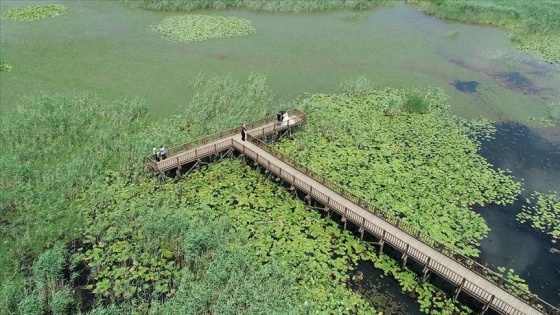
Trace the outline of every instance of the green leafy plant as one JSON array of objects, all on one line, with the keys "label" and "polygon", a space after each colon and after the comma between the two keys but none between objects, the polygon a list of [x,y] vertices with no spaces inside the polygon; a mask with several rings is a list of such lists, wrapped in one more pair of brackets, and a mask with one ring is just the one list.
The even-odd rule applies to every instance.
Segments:
[{"label": "green leafy plant", "polygon": [[163,34],[164,38],[176,41],[185,42],[207,40],[207,39],[228,37],[248,35],[257,32],[252,26],[250,21],[244,19],[233,17],[226,17],[215,15],[201,15],[190,14],[186,15],[169,17],[165,19],[159,24],[150,26],[150,28]]},{"label": "green leafy plant", "polygon": [[486,235],[488,228],[483,219],[469,208],[475,204],[497,203],[502,204],[514,202],[521,187],[502,171],[494,171],[488,163],[476,153],[479,143],[477,137],[487,138],[492,130],[484,120],[472,124],[450,115],[445,104],[445,95],[439,90],[416,91],[431,107],[431,111],[423,115],[412,114],[407,111],[397,111],[390,115],[386,115],[386,109],[394,104],[404,104],[411,91],[386,89],[372,92],[361,98],[351,94],[333,95],[314,95],[302,101],[301,107],[307,112],[309,118],[306,128],[295,136],[293,141],[283,142],[277,147],[288,155],[395,216],[424,231],[440,242],[456,247],[467,255],[476,256],[478,252],[478,241]]},{"label": "green leafy plant", "polygon": [[560,198],[556,192],[549,194],[545,194],[538,192],[533,192],[526,201],[526,204],[522,206],[522,211],[517,216],[517,220],[522,224],[528,224],[533,228],[551,237],[552,243],[556,243],[560,238]]},{"label": "green leafy plant", "polygon": [[37,20],[57,16],[66,12],[67,8],[61,5],[52,4],[50,5],[36,5],[10,9],[3,14],[2,18],[19,21],[28,21]]}]

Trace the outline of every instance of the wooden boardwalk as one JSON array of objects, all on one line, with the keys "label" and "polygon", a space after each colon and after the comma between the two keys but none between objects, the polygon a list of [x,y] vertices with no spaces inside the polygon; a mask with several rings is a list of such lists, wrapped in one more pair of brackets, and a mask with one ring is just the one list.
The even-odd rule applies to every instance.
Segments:
[{"label": "wooden boardwalk", "polygon": [[461,293],[467,294],[483,303],[483,314],[489,307],[501,314],[516,315],[548,314],[557,315],[560,311],[547,303],[527,293],[516,293],[512,290],[513,284],[453,249],[439,243],[420,231],[393,217],[388,216],[379,209],[358,198],[342,188],[271,148],[259,139],[289,129],[294,126],[305,123],[306,119],[305,114],[298,112],[291,126],[276,126],[274,122],[265,122],[249,130],[248,141],[241,141],[240,135],[234,129],[220,139],[209,138],[198,146],[192,147],[187,146],[183,151],[177,151],[165,161],[150,164],[155,171],[162,172],[177,168],[188,163],[198,163],[203,157],[216,156],[235,150],[258,165],[307,195],[307,200],[317,202],[324,206],[324,210],[338,213],[344,222],[351,222],[359,228],[360,237],[362,241],[365,232],[373,235],[380,241],[376,243],[382,252],[384,244],[388,244],[402,253],[403,266],[407,264],[407,259],[412,259],[424,266],[422,281],[426,280],[430,273],[436,274],[455,286],[454,299]]},{"label": "wooden boardwalk", "polygon": [[[209,156],[214,156],[220,153],[226,152],[232,148],[231,140],[235,138],[240,140],[241,127],[232,129],[206,137],[169,150],[167,159],[157,162],[149,155],[148,161],[153,170],[157,172],[165,172],[173,169],[177,169],[186,164],[201,160]],[[306,115],[300,111],[295,110],[288,111],[290,119],[282,124],[276,124],[276,117],[267,117],[259,121],[249,124],[247,132],[250,136],[261,139],[267,136],[274,135],[280,136],[289,131],[293,128],[306,122]]]}]

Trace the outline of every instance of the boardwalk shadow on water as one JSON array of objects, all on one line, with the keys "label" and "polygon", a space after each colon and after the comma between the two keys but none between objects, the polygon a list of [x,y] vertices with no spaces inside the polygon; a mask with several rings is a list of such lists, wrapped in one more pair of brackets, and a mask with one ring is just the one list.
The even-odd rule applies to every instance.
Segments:
[{"label": "boardwalk shadow on water", "polygon": [[522,181],[523,192],[517,202],[508,206],[489,205],[475,209],[484,217],[491,229],[487,238],[481,241],[481,252],[480,260],[494,269],[498,266],[502,266],[514,269],[529,285],[531,291],[554,306],[560,306],[560,255],[550,254],[550,249],[553,244],[547,239],[528,226],[521,226],[516,220],[516,216],[521,210],[526,198],[535,191],[547,193],[560,190],[560,143],[553,143],[526,126],[518,123],[506,122],[498,125],[494,140],[483,142],[481,147],[480,154],[496,167],[502,169],[509,169],[517,181]]}]

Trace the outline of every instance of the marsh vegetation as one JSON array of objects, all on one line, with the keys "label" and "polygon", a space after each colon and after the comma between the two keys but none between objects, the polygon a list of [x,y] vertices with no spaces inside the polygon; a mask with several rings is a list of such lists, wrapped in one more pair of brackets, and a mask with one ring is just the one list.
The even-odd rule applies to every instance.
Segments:
[{"label": "marsh vegetation", "polygon": [[[254,41],[231,47],[220,46],[219,40],[186,44],[163,41],[147,29],[149,25],[171,31],[189,24],[168,16],[177,12],[142,12],[143,17],[118,24],[129,9],[106,13],[103,2],[68,3],[104,13],[101,25],[79,17],[73,24],[80,32],[66,32],[67,24],[46,24],[43,30],[28,28],[31,23],[3,24],[3,55],[18,68],[13,73],[11,64],[1,61],[3,101],[0,122],[0,146],[10,151],[0,157],[0,287],[0,314],[64,314],[86,312],[96,314],[148,313],[155,314],[194,313],[325,313],[368,314],[398,310],[398,302],[370,303],[366,294],[349,289],[352,272],[360,261],[372,264],[398,281],[402,291],[415,298],[424,313],[472,314],[468,307],[453,303],[445,292],[429,283],[420,283],[418,276],[385,255],[378,258],[375,248],[363,244],[332,221],[310,210],[261,174],[232,159],[201,169],[179,182],[149,176],[143,159],[153,146],[172,146],[285,109],[297,106],[309,113],[309,125],[290,141],[280,143],[277,147],[307,166],[471,257],[479,256],[479,243],[490,229],[481,216],[471,210],[473,205],[511,204],[521,190],[506,170],[496,170],[477,154],[481,142],[491,137],[495,129],[486,119],[466,120],[450,114],[445,93],[438,89],[380,87],[363,74],[363,54],[335,65],[332,72],[323,72],[316,64],[329,64],[328,52],[342,61],[340,50],[311,45],[309,52],[293,49],[317,35],[311,24],[289,20],[276,29],[235,40],[259,40],[258,54],[244,48],[255,46]],[[393,1],[259,1],[239,0],[193,1],[123,0],[131,7],[153,10],[246,9],[257,11],[310,12],[334,9],[366,9]],[[516,36],[556,36],[553,19],[531,22],[539,13],[535,6],[512,4],[508,14],[483,14],[478,4],[464,0],[468,5],[453,7],[449,1],[414,1],[434,15],[437,9],[471,13],[472,22],[484,22],[482,16],[497,25],[523,30]],[[241,32],[228,33],[232,26],[208,33],[180,31],[173,40],[200,40],[220,35],[254,33],[247,16],[257,19],[262,28],[271,18],[242,11],[237,18],[209,15],[185,15],[205,24],[235,21]],[[289,89],[309,89],[309,81],[335,92],[280,99],[272,92],[264,75],[246,73],[266,61],[273,64],[273,83],[288,68],[301,73],[286,72]],[[554,212],[558,200],[536,196],[520,216],[556,239]],[[80,11],[57,9],[9,10],[4,13],[26,20],[62,14]],[[366,10],[335,15],[344,31],[371,20]],[[353,77],[346,68],[359,68],[359,80],[341,80],[332,73]],[[239,66],[229,75],[199,69],[220,69],[236,62]],[[498,270],[507,278],[523,283],[509,268]],[[320,17],[318,30],[334,22],[331,15]],[[279,29],[295,46],[276,43]],[[61,90],[62,94],[35,92],[38,88]],[[101,97],[71,93],[82,90],[98,93]],[[138,38],[148,43],[140,53],[137,49]],[[553,102],[548,113],[552,119],[557,116]],[[555,15],[555,1],[549,2],[550,14]],[[121,95],[149,95],[147,100]],[[100,68],[97,48],[105,57]],[[37,49],[23,49],[32,42]],[[376,82],[389,72],[374,77]],[[270,60],[259,59],[269,53]]]},{"label": "marsh vegetation", "polygon": [[226,17],[214,15],[203,15],[191,14],[185,15],[169,17],[165,19],[159,24],[150,26],[150,28],[163,34],[164,38],[171,40],[183,42],[198,41],[214,38],[241,36],[257,32],[251,25],[251,22],[247,20],[233,17]]},{"label": "marsh vegetation", "polygon": [[407,1],[417,4],[426,12],[442,18],[451,19],[466,22],[500,26],[512,30],[513,34],[511,38],[518,48],[535,54],[552,63],[560,63],[560,2],[555,0],[534,1],[530,0],[519,0],[513,1],[505,0],[409,0]]},{"label": "marsh vegetation", "polygon": [[11,20],[20,21],[30,21],[42,19],[57,16],[64,13],[68,10],[67,7],[61,5],[55,4],[50,4],[48,5],[35,5],[11,9],[2,14],[2,18]]}]

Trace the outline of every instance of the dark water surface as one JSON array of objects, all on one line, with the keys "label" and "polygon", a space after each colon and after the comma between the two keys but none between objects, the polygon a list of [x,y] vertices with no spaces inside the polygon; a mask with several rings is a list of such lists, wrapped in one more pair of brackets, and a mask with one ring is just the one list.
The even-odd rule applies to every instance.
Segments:
[{"label": "dark water surface", "polygon": [[520,211],[525,199],[535,191],[546,193],[560,193],[560,143],[553,143],[538,133],[519,123],[505,122],[497,126],[497,132],[494,140],[483,143],[480,153],[492,164],[501,169],[509,169],[516,180],[522,182],[523,191],[521,197],[515,204],[506,206],[490,205],[477,209],[488,223],[491,229],[487,238],[481,242],[481,261],[487,264],[495,270],[498,265],[514,269],[517,274],[527,281],[531,290],[544,300],[555,306],[560,307],[560,255],[555,255],[549,252],[552,246],[559,248],[559,244],[554,244],[528,227],[521,226],[516,220],[516,216]]}]

